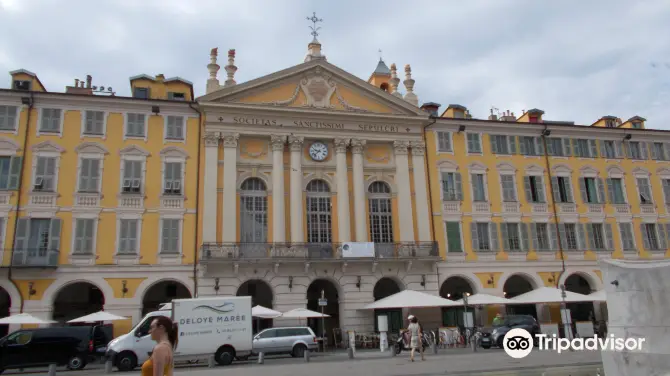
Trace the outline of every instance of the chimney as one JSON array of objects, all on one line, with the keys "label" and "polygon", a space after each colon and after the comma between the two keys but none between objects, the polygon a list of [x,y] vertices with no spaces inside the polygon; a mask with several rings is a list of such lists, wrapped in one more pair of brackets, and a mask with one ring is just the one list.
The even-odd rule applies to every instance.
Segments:
[{"label": "chimney", "polygon": [[504,112],[503,111],[503,115],[500,120],[502,121],[511,122],[515,122],[516,120],[514,113],[508,110]]},{"label": "chimney", "polygon": [[224,87],[227,87],[236,85],[236,83],[234,79],[234,75],[237,69],[238,69],[234,64],[235,53],[235,49],[230,49],[228,52],[228,63],[224,68],[226,71],[227,75],[227,79],[224,83]]},{"label": "chimney", "polygon": [[155,76],[155,80],[160,83],[161,81],[162,83],[165,79],[165,78],[164,74],[158,74]]},{"label": "chimney", "polygon": [[498,118],[496,114],[495,115],[493,109],[490,110],[490,116],[489,114],[488,120],[493,121],[498,121]]},{"label": "chimney", "polygon": [[207,94],[217,90],[220,88],[218,77],[217,77],[220,66],[217,64],[218,48],[213,48],[210,53],[210,62],[207,66],[209,73],[209,77],[207,81],[206,88],[206,92]]},{"label": "chimney", "polygon": [[438,115],[438,110],[441,105],[437,103],[433,102],[428,102],[423,104],[420,108],[424,111],[428,112],[431,116],[435,116],[436,118]]},{"label": "chimney", "polygon": [[86,78],[86,88],[90,89],[92,85],[92,77],[91,75],[87,75]]},{"label": "chimney", "polygon": [[395,63],[393,63],[390,68],[391,72],[391,79],[389,79],[389,84],[391,88],[391,94],[400,98],[402,98],[402,94],[401,93],[397,91],[400,80],[397,75],[397,68]]},{"label": "chimney", "polygon": [[404,97],[406,101],[418,107],[418,97],[414,94],[413,89],[415,82],[411,76],[411,68],[408,63],[405,67],[405,73],[406,79],[402,82],[406,88],[407,92]]},{"label": "chimney", "polygon": [[[66,86],[66,93],[73,94],[82,94],[91,95],[93,94],[93,90],[91,86],[92,78],[90,75],[88,75],[86,81],[78,79],[74,79],[74,86]],[[89,87],[85,87],[86,84]]]}]

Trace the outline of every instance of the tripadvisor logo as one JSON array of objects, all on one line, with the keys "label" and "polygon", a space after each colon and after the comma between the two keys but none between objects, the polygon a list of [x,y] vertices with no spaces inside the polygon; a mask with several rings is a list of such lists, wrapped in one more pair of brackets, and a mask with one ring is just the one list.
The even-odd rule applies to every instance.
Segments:
[{"label": "tripadvisor logo", "polygon": [[554,334],[550,337],[545,334],[537,334],[534,342],[532,335],[524,329],[516,328],[506,333],[503,340],[503,347],[506,353],[513,358],[518,359],[524,358],[530,354],[533,349],[535,341],[538,345],[538,349],[542,351],[547,350],[556,350],[559,354],[564,351],[568,350],[572,351],[591,350],[620,351],[640,351],[646,338],[617,338],[612,335],[608,337],[600,338],[596,336],[584,338],[575,338],[571,340],[564,338],[559,338]]}]

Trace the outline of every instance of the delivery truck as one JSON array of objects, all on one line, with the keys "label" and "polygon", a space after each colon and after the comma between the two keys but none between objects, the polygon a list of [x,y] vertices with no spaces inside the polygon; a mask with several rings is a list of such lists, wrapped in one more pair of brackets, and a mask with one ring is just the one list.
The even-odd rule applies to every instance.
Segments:
[{"label": "delivery truck", "polygon": [[158,316],[170,317],[178,326],[178,341],[174,356],[175,362],[201,360],[213,355],[216,362],[221,365],[230,365],[235,358],[243,359],[249,356],[252,350],[252,321],[251,310],[252,306],[251,297],[203,297],[205,298],[182,299],[173,300],[171,304],[165,304],[158,311],[150,312],[128,333],[118,337],[108,344],[107,356],[120,371],[129,371],[146,361],[155,344],[149,333],[151,322]]}]

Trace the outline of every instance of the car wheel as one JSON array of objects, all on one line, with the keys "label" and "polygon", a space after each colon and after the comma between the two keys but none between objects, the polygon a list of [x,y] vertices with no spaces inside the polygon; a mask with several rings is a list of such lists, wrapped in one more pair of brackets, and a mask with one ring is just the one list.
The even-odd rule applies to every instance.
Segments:
[{"label": "car wheel", "polygon": [[131,352],[127,351],[121,353],[116,356],[116,366],[119,371],[126,372],[134,370],[137,366],[137,360],[136,355]]},{"label": "car wheel", "polygon": [[301,358],[299,357],[303,357],[306,350],[306,348],[304,345],[300,344],[296,345],[295,345],[292,352],[294,357]]},{"label": "car wheel", "polygon": [[221,347],[217,352],[215,355],[215,359],[219,365],[226,366],[226,365],[230,365],[235,357],[235,353],[233,348],[229,347]]},{"label": "car wheel", "polygon": [[484,344],[480,346],[485,349],[490,349],[491,347],[491,345],[489,344],[485,344],[484,346]]},{"label": "car wheel", "polygon": [[74,355],[76,356],[73,356],[68,360],[67,367],[70,370],[79,370],[83,369],[86,365],[86,363],[83,357],[79,355]]}]

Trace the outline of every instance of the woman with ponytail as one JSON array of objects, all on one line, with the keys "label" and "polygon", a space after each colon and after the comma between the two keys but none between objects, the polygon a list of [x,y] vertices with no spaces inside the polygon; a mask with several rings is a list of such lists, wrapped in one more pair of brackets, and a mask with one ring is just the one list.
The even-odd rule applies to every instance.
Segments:
[{"label": "woman with ponytail", "polygon": [[177,345],[178,339],[178,331],[177,324],[172,322],[170,318],[163,316],[157,316],[151,324],[150,329],[151,338],[157,343],[153,350],[149,359],[142,365],[141,372],[141,376],[173,376],[173,352]]}]

